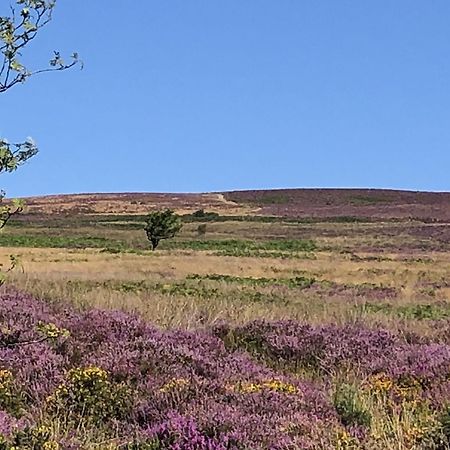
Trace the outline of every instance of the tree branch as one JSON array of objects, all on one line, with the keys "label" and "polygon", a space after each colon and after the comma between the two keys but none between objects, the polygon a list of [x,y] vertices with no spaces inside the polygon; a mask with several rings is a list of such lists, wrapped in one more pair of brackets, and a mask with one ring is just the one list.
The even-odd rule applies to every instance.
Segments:
[{"label": "tree branch", "polygon": [[[16,7],[10,6],[11,14],[9,17],[0,17],[0,52],[3,56],[3,60],[0,66],[0,93],[3,93],[18,84],[24,82],[29,78],[40,73],[66,70],[72,68],[79,63],[82,69],[83,66],[76,52],[71,55],[71,62],[67,63],[64,62],[59,52],[55,51],[54,56],[49,62],[49,67],[31,70],[18,59],[22,56],[21,51],[26,45],[36,37],[39,31],[51,21],[53,10],[55,6],[55,0],[16,0]],[[18,9],[20,9],[20,20],[19,18]]]}]

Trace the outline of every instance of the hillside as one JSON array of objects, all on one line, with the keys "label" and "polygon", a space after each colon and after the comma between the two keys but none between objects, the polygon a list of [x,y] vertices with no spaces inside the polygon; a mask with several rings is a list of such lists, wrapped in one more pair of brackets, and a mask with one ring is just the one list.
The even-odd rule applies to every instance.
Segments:
[{"label": "hillside", "polygon": [[367,217],[381,219],[414,219],[438,221],[450,221],[450,193],[438,193],[369,189],[281,189],[279,190],[264,190],[238,191],[219,193],[189,194],[137,193],[89,194],[57,195],[27,198],[28,212],[40,214],[143,214],[153,209],[169,207],[180,213],[187,213],[202,209],[226,215],[251,215],[328,218],[335,217]]},{"label": "hillside", "polygon": [[247,191],[230,192],[225,194],[226,199],[252,207],[259,207],[258,214],[293,217],[335,217],[346,216],[383,218],[415,218],[423,220],[433,220],[446,221],[450,220],[450,193],[440,193],[371,189],[285,189],[281,190]]},{"label": "hillside", "polygon": [[151,210],[165,208],[175,209],[179,213],[187,213],[202,209],[230,215],[243,215],[259,210],[256,206],[250,208],[232,201],[228,201],[223,194],[216,193],[194,194],[143,193],[93,193],[87,194],[51,195],[47,196],[25,198],[28,212],[42,214],[62,214],[66,215],[81,214],[144,214]]}]

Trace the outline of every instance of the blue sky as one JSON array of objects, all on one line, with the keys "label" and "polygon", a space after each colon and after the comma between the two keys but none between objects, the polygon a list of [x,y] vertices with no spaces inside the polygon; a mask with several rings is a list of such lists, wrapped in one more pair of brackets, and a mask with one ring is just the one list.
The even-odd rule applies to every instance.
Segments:
[{"label": "blue sky", "polygon": [[40,154],[12,175],[2,175],[2,185],[11,197],[57,193],[142,191],[189,192],[292,187],[374,187],[450,191],[450,1],[396,0],[224,0],[140,0],[129,2],[58,0],[53,21],[24,53],[24,60],[35,67],[46,61],[54,48],[69,54],[76,49],[85,61],[85,70],[38,76],[0,96],[0,135],[17,142],[31,135],[40,146]]}]

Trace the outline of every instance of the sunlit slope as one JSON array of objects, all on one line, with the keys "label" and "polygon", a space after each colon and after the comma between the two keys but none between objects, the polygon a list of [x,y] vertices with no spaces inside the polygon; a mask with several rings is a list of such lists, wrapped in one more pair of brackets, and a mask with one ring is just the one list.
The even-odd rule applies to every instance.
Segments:
[{"label": "sunlit slope", "polygon": [[217,193],[191,194],[149,193],[120,193],[57,195],[27,198],[28,212],[35,213],[72,214],[143,214],[151,210],[169,207],[180,213],[189,213],[201,209],[226,215],[255,215],[297,217],[357,217],[385,219],[415,219],[446,222],[450,220],[450,193],[439,193],[368,189],[286,189],[282,190],[260,190]]}]

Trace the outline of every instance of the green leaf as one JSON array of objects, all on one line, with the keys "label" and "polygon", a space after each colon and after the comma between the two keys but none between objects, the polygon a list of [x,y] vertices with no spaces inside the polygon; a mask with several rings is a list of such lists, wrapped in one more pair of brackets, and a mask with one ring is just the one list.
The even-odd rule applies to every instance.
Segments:
[{"label": "green leaf", "polygon": [[16,60],[12,60],[10,63],[10,65],[11,69],[17,72],[22,72],[24,70],[24,66],[21,64]]}]

